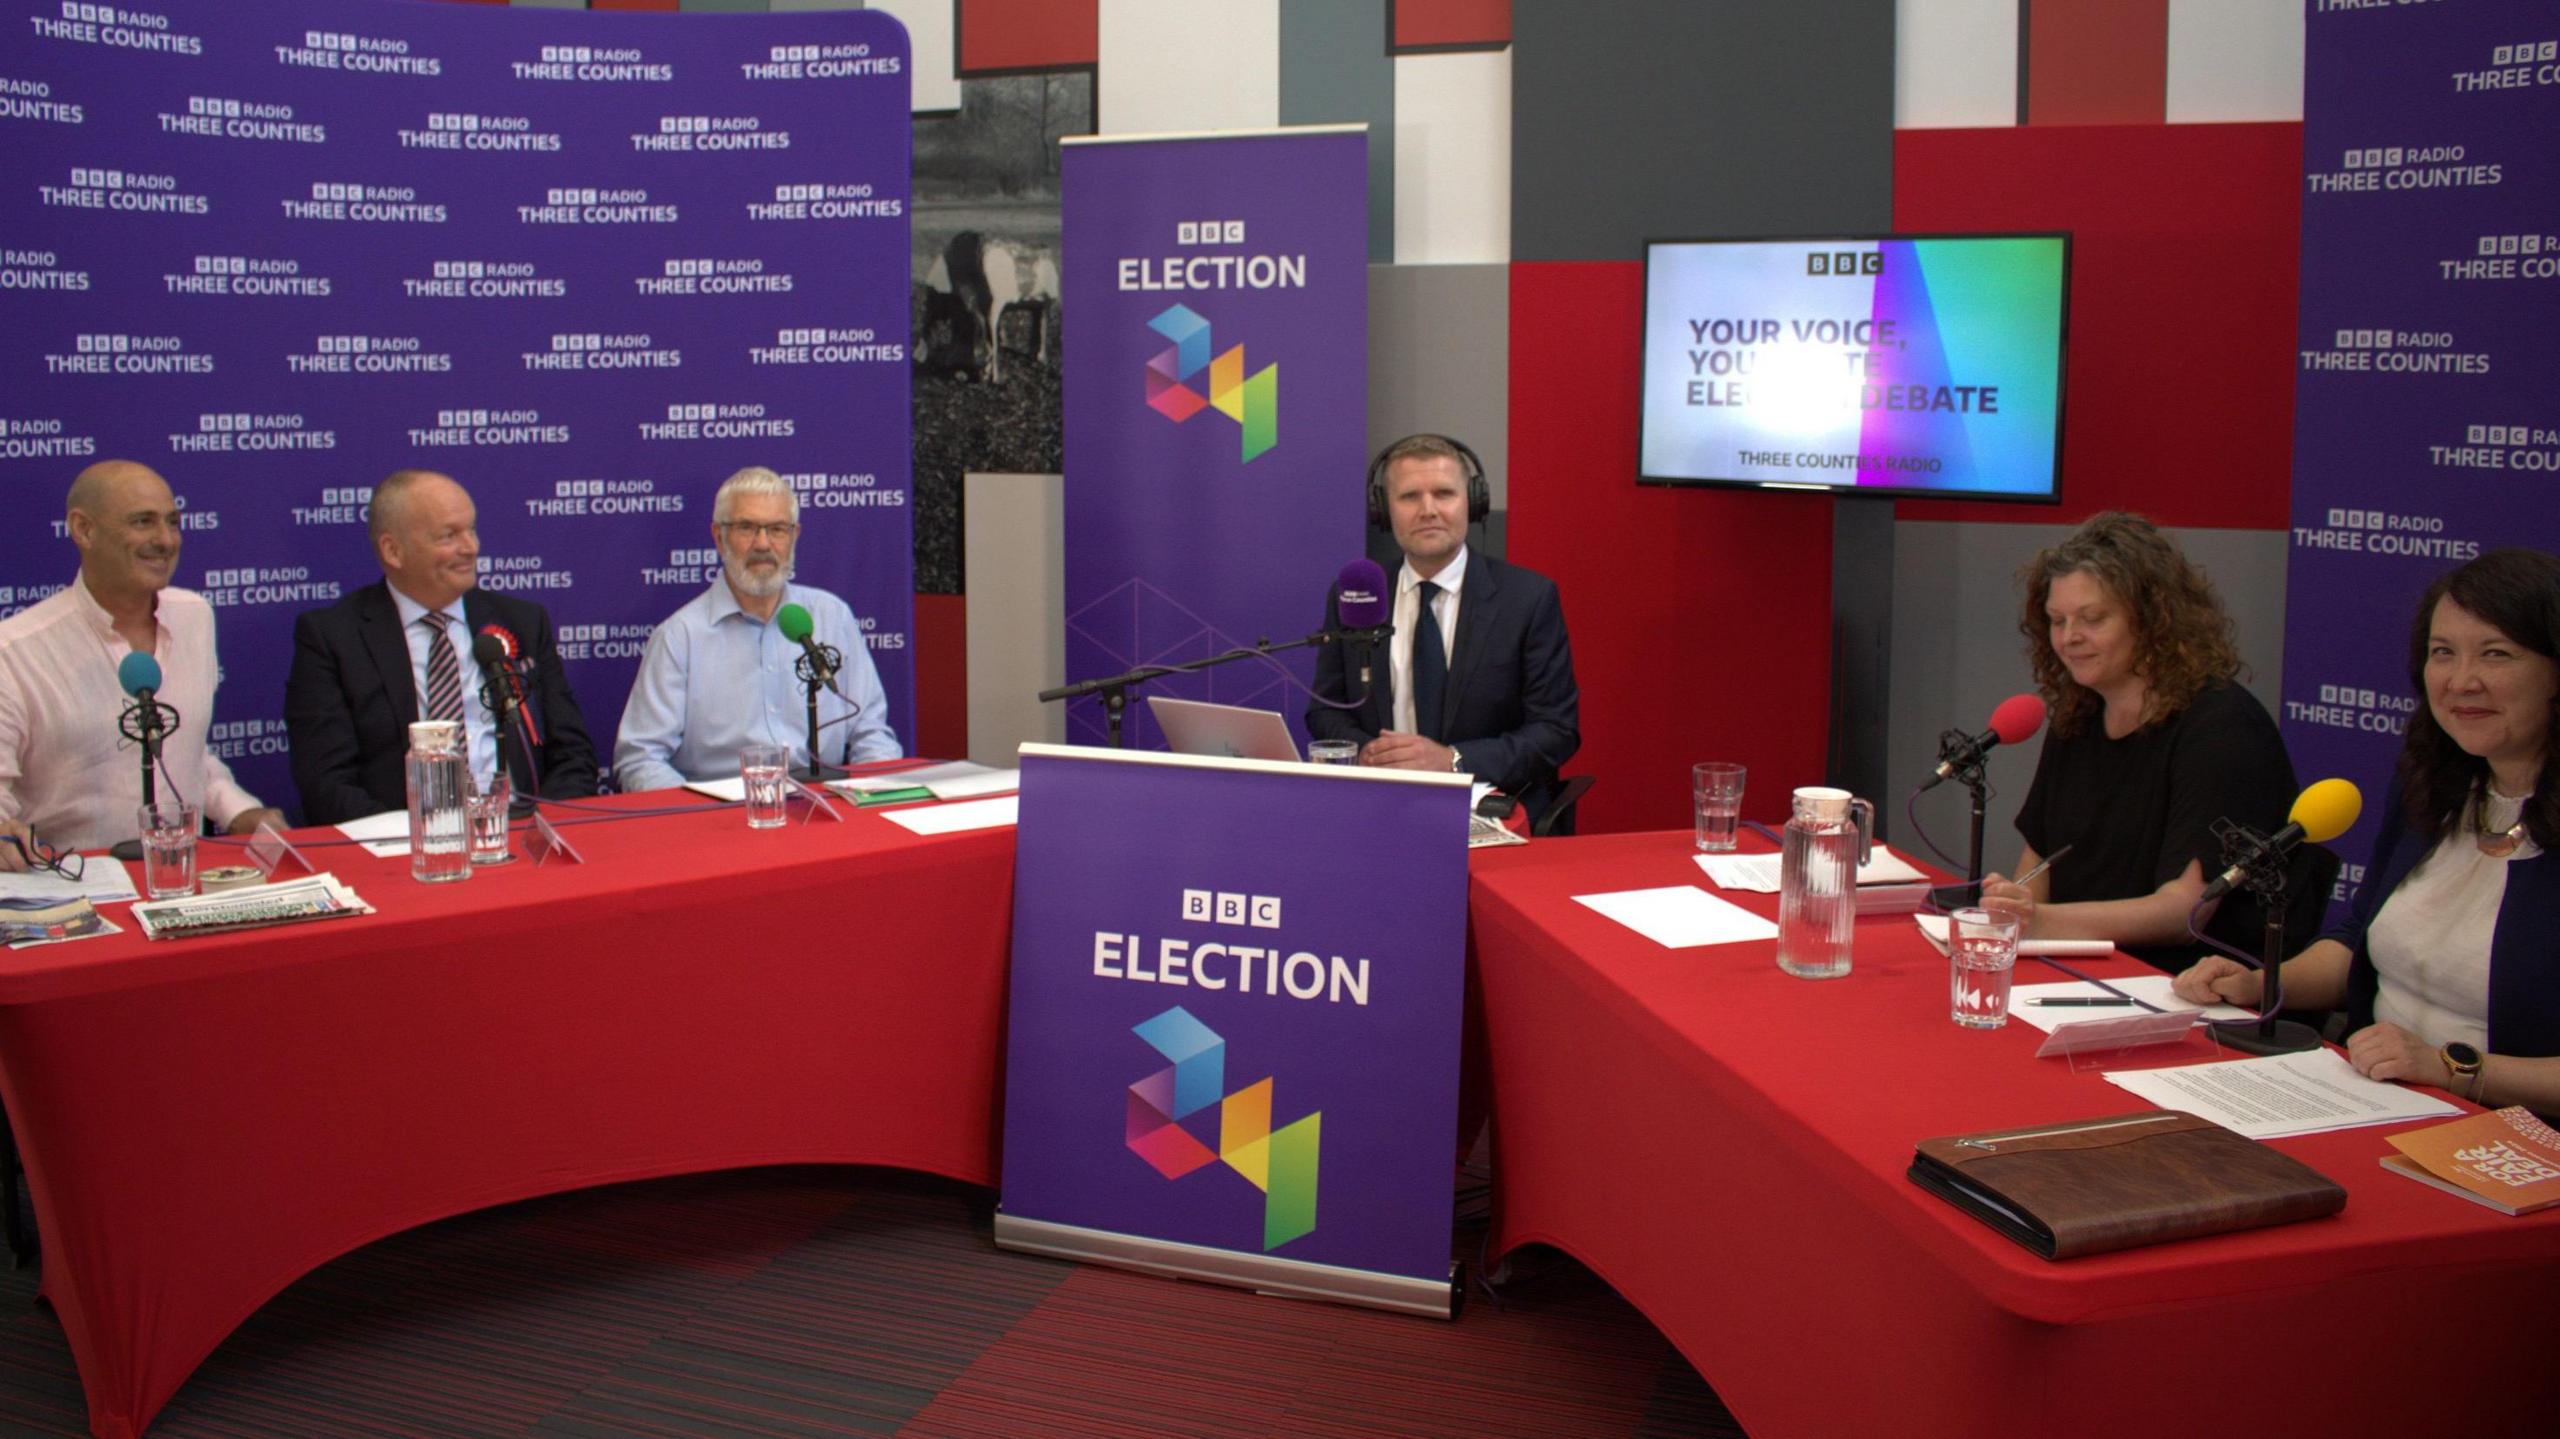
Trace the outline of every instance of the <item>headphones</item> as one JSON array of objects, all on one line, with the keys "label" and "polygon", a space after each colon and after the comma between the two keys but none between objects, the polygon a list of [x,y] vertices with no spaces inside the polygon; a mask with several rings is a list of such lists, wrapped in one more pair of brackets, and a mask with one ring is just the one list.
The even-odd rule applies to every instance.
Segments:
[{"label": "headphones", "polygon": [[1390,455],[1407,442],[1419,439],[1437,440],[1456,452],[1463,470],[1467,501],[1467,520],[1469,524],[1484,523],[1491,510],[1490,490],[1480,458],[1467,445],[1446,435],[1420,433],[1404,437],[1381,450],[1368,467],[1366,481],[1367,515],[1370,528],[1383,532],[1391,529],[1385,483],[1385,473]]}]

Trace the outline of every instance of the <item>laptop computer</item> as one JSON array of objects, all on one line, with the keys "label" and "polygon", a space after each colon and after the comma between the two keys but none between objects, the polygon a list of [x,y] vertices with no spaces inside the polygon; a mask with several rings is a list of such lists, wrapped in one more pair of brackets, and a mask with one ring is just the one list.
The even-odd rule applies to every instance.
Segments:
[{"label": "laptop computer", "polygon": [[1147,702],[1173,753],[1297,762],[1302,758],[1284,717],[1275,711],[1149,695]]}]

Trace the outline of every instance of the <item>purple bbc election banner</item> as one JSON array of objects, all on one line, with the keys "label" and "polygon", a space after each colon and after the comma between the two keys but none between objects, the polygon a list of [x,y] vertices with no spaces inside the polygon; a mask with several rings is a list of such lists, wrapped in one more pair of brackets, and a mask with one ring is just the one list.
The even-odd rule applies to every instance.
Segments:
[{"label": "purple bbc election banner", "polygon": [[[1063,289],[1076,326],[1064,378],[1066,680],[1089,681],[1148,664],[1197,659],[1262,640],[1302,637],[1322,626],[1327,587],[1342,565],[1362,555],[1366,421],[1367,131],[1356,126],[1149,139],[1069,138],[1062,152]],[[1249,662],[1147,684],[1144,692],[1282,710],[1296,730],[1312,654],[1299,650],[1281,665]],[[1108,731],[1100,703],[1071,701],[1067,736],[1098,744]],[[1161,747],[1152,719],[1141,704],[1129,710],[1129,744]]]},{"label": "purple bbc election banner", "polygon": [[1465,917],[1468,785],[1458,777],[1039,745],[1025,747],[1015,887],[1000,1245],[1434,1315],[1449,1313],[1451,1200]]},{"label": "purple bbc election banner", "polygon": [[604,761],[649,631],[719,574],[709,518],[717,482],[750,463],[781,471],[803,500],[799,577],[845,597],[866,631],[901,734],[912,740],[907,34],[879,12],[739,16],[574,13],[391,0],[274,0],[222,5],[0,0],[0,328],[9,338],[0,410],[0,481],[10,502],[0,613],[40,600],[77,571],[60,504],[74,474],[97,458],[130,457],[161,471],[185,510],[179,579],[217,607],[224,672],[212,747],[267,802],[294,806],[281,713],[294,617],[380,578],[362,519],[373,482],[402,466],[450,472],[477,500],[482,586],[541,603]]},{"label": "purple bbc election banner", "polygon": [[2435,577],[2488,549],[2513,545],[2560,551],[2560,384],[2560,116],[2560,7],[2543,0],[2464,0],[2464,4],[2310,5],[2307,17],[2299,365],[2284,677],[2284,737],[2303,780],[2339,775],[2365,792],[2365,819],[2334,846],[2348,864],[2334,898],[2349,899],[2362,874],[2408,716],[2426,700],[2410,684],[2407,639],[2417,600]]}]

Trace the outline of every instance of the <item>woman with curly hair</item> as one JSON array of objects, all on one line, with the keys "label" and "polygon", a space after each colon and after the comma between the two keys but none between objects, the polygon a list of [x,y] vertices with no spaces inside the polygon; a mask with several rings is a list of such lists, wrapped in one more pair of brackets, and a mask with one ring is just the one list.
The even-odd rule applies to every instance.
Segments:
[{"label": "woman with curly hair", "polygon": [[[2020,913],[2024,934],[2048,938],[2102,938],[2171,973],[2199,953],[2186,925],[2223,851],[2211,825],[2223,817],[2268,833],[2282,824],[2295,795],[2294,773],[2274,722],[2259,701],[2234,680],[2241,668],[2229,619],[2209,580],[2144,517],[2109,511],[2092,517],[2064,542],[2037,555],[2019,573],[2025,595],[2020,627],[2051,725],[2016,825],[2026,842],[2015,872],[2024,873],[2067,843],[2072,851],[2026,886],[1992,874],[1984,883],[1984,905]],[[2251,953],[2263,942],[2263,914],[2254,897],[2242,893],[2209,910],[2205,933]]]},{"label": "woman with curly hair", "polygon": [[[2349,1016],[2348,1056],[2373,1078],[2444,1087],[2483,1105],[2522,1104],[2547,1115],[2560,1113],[2560,835],[2560,772],[2552,739],[2560,729],[2560,559],[2532,550],[2492,550],[2436,581],[2418,606],[2409,642],[2409,675],[2426,702],[2411,718],[2370,863],[2348,919],[2285,965],[2285,1002],[2302,1008],[2344,1004]],[[2210,956],[2178,977],[2176,992],[2198,1003],[2220,998],[2255,1006],[2261,992],[2258,972]]]}]

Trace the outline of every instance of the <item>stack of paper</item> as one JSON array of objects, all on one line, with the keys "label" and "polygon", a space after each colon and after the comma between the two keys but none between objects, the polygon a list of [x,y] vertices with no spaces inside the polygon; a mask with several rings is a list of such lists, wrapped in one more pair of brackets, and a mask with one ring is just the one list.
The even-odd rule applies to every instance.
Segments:
[{"label": "stack of paper", "polygon": [[2269,1139],[2458,1113],[2459,1107],[2407,1086],[2370,1079],[2357,1072],[2337,1050],[2323,1049],[2158,1070],[2105,1072],[2105,1079],[2159,1106],[2193,1114],[2253,1139]]},{"label": "stack of paper", "polygon": [[[1762,893],[1779,893],[1781,884],[1782,855],[1774,853],[1758,854],[1699,854],[1693,858],[1720,889]],[[1868,862],[1858,869],[1856,884],[1861,886],[1927,883],[1927,876],[1883,845],[1875,846]]]}]

